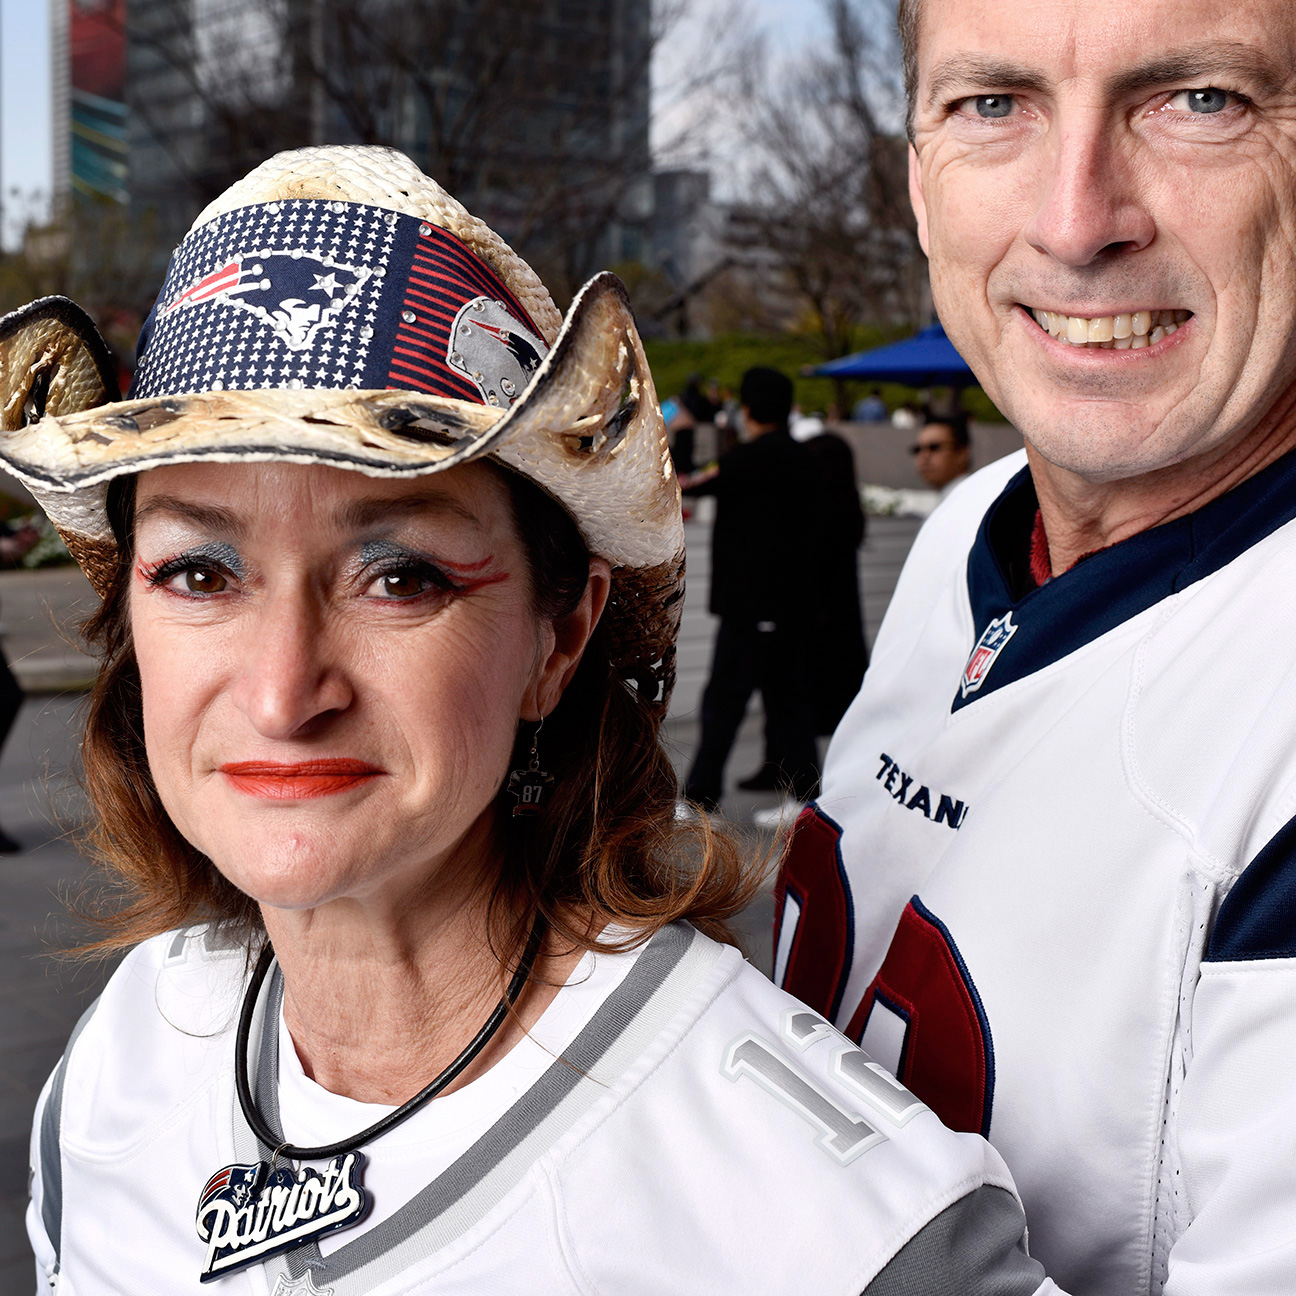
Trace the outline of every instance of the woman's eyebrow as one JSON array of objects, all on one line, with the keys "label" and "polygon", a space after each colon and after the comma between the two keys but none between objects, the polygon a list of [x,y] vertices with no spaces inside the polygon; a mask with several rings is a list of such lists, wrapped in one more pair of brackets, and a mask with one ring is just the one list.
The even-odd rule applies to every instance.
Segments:
[{"label": "woman's eyebrow", "polygon": [[218,506],[191,501],[165,495],[154,495],[137,506],[135,516],[136,527],[146,519],[158,515],[181,519],[190,522],[203,529],[238,536],[244,533],[245,527],[236,514]]},{"label": "woman's eyebrow", "polygon": [[479,517],[464,504],[448,495],[430,494],[393,499],[380,497],[354,500],[343,506],[336,515],[336,522],[341,530],[363,530],[396,518],[429,514],[449,514],[457,517],[479,531],[486,529]]}]

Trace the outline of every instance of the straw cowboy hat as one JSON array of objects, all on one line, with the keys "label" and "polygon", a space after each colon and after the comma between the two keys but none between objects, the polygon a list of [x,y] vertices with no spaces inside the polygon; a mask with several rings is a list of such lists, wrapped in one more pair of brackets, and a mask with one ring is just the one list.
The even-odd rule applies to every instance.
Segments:
[{"label": "straw cowboy hat", "polygon": [[613,586],[607,616],[614,664],[646,701],[663,707],[670,693],[683,586],[683,537],[679,498],[655,390],[623,286],[613,274],[599,274],[583,287],[563,320],[535,272],[492,231],[396,150],[330,145],[281,153],[261,165],[204,209],[173,256],[163,288],[141,334],[138,368],[129,400],[119,400],[110,355],[87,315],[65,298],[45,298],[0,319],[0,461],[32,491],[101,595],[117,567],[116,545],[105,509],[110,480],[168,463],[271,461],[331,465],[379,477],[418,477],[489,455],[541,486],[570,512],[592,552],[612,564]]}]

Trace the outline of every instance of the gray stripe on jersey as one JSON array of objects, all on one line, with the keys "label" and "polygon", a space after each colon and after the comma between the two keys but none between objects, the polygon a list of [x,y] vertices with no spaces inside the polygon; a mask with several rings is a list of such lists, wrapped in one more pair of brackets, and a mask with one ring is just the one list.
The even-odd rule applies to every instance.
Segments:
[{"label": "gray stripe on jersey", "polygon": [[41,1219],[46,1235],[55,1252],[57,1273],[61,1259],[62,1182],[61,1149],[61,1113],[66,1069],[73,1047],[100,1003],[98,996],[81,1016],[74,1029],[57,1067],[47,1102],[42,1113],[38,1152],[42,1196]]},{"label": "gray stripe on jersey", "polygon": [[955,1292],[962,1296],[1033,1296],[1046,1278],[1042,1265],[1028,1257],[1025,1247],[1025,1219],[1017,1200],[1005,1189],[983,1184],[943,1211],[918,1232],[869,1284],[862,1296],[945,1296]]},{"label": "gray stripe on jersey", "polygon": [[[324,1258],[313,1243],[267,1262],[265,1272],[272,1287],[278,1271],[295,1278],[314,1267],[317,1285],[331,1287],[336,1296],[360,1296],[443,1248],[485,1216],[530,1170],[537,1159],[596,1102],[674,1017],[723,950],[681,923],[664,929],[649,942],[617,989],[609,995],[580,1034],[528,1092],[470,1149],[388,1220]],[[277,1111],[270,1125],[278,1129]]]}]

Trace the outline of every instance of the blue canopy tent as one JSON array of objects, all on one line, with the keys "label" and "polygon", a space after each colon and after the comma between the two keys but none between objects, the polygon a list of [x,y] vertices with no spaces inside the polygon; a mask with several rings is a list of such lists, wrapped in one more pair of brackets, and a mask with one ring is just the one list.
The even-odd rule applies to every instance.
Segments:
[{"label": "blue canopy tent", "polygon": [[901,383],[915,388],[944,387],[962,388],[978,383],[972,371],[948,339],[942,326],[937,322],[923,329],[911,338],[840,358],[815,367],[811,374],[838,379],[858,379]]}]

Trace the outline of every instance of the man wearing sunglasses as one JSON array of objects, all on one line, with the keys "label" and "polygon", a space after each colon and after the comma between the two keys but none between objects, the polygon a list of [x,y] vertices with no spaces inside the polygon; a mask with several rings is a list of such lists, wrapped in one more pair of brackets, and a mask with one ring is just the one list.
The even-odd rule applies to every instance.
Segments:
[{"label": "man wearing sunglasses", "polygon": [[939,492],[941,500],[968,475],[970,464],[970,446],[966,415],[960,413],[946,417],[930,415],[919,431],[911,451],[915,458],[915,465],[918,473],[929,487]]}]

